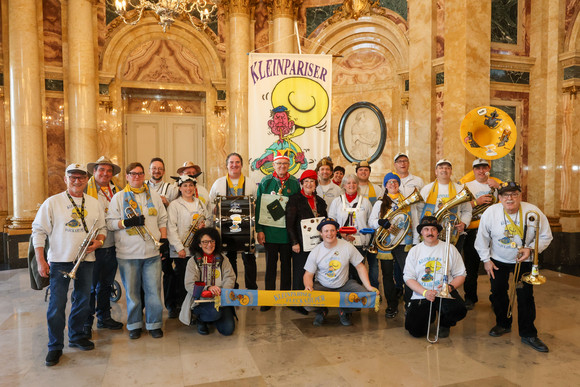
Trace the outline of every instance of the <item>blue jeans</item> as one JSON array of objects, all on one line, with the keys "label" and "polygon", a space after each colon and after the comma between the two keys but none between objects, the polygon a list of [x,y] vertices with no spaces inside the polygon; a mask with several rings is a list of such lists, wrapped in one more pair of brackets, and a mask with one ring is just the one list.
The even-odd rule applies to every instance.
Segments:
[{"label": "blue jeans", "polygon": [[146,330],[160,329],[162,326],[162,316],[163,308],[161,300],[161,259],[159,255],[154,257],[143,259],[118,259],[119,267],[122,281],[126,291],[127,313],[127,329],[131,330],[143,328],[143,307],[141,301],[141,287],[144,291],[146,319]]},{"label": "blue jeans", "polygon": [[203,322],[213,322],[217,329],[222,335],[227,336],[233,334],[235,328],[234,313],[234,308],[230,306],[228,307],[220,307],[220,311],[216,311],[214,303],[201,303],[193,308],[192,312],[196,315],[199,320]]},{"label": "blue jeans", "polygon": [[107,248],[102,248],[95,250],[95,254],[96,260],[94,264],[92,285],[90,295],[90,305],[89,314],[85,326],[92,327],[94,319],[95,309],[98,321],[104,321],[111,317],[110,308],[110,304],[111,288],[113,284],[117,270],[118,265],[116,257],[115,246]]},{"label": "blue jeans", "polygon": [[378,289],[379,287],[379,267],[378,263],[377,254],[372,254],[367,251],[366,254],[367,261],[369,269],[368,270],[369,279],[371,286],[372,286]]},{"label": "blue jeans", "polygon": [[[70,278],[65,278],[62,272],[70,272],[75,265],[71,262],[52,262],[50,265],[50,298],[47,313],[48,337],[49,337],[48,350],[62,350],[64,346],[64,331],[66,319],[65,312],[68,296],[68,291],[70,282]],[[79,265],[74,282],[74,287],[71,296],[71,308],[68,321],[69,343],[77,341],[84,337],[83,327],[89,313],[89,298],[92,282],[93,262],[84,262]]]}]

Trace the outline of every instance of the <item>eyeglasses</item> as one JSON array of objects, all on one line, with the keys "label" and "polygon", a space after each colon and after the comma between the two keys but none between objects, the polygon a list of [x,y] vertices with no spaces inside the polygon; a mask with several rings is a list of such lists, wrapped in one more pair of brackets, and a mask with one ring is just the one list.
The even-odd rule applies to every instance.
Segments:
[{"label": "eyeglasses", "polygon": [[209,244],[214,245],[215,245],[216,241],[214,240],[203,240],[205,241],[200,241],[201,245],[206,246],[211,245]]},{"label": "eyeglasses", "polygon": [[133,177],[139,177],[144,176],[144,172],[130,172],[127,174]]},{"label": "eyeglasses", "polygon": [[162,167],[160,168],[151,168],[151,171],[162,171],[166,170]]},{"label": "eyeglasses", "polygon": [[71,181],[83,181],[87,179],[87,176],[70,176],[69,174],[68,179]]},{"label": "eyeglasses", "polygon": [[409,163],[409,160],[405,159],[403,160],[398,160],[394,163],[404,164],[402,163]]},{"label": "eyeglasses", "polygon": [[288,166],[291,165],[287,162],[277,162],[275,163],[273,164],[275,165],[284,166]]},{"label": "eyeglasses", "polygon": [[516,198],[521,194],[518,192],[513,192],[509,193],[505,193],[501,194],[502,197],[507,198]]}]

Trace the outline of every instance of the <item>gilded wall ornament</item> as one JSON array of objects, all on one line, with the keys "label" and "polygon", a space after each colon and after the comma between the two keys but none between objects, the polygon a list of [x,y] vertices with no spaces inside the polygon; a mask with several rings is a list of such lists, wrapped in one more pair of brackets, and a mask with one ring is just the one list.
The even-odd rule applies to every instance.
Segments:
[{"label": "gilded wall ornament", "polygon": [[354,19],[357,20],[362,16],[370,16],[372,13],[371,9],[373,8],[380,7],[379,1],[372,2],[369,0],[346,0],[342,6],[335,11],[335,15],[339,16],[340,20]]}]

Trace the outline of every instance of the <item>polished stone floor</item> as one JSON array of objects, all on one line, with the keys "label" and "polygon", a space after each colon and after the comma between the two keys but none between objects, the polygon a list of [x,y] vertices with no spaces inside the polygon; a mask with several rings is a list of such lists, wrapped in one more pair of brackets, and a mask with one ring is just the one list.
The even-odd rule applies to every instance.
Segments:
[{"label": "polished stone floor", "polygon": [[[204,337],[176,320],[164,320],[165,338],[155,339],[146,334],[138,340],[129,340],[127,331],[94,330],[95,350],[86,352],[66,347],[60,363],[52,368],[44,365],[47,339],[44,292],[31,290],[27,270],[0,271],[0,386],[130,386],[134,385],[179,386],[201,385],[208,386],[353,386],[374,385],[395,386],[538,386],[542,385],[573,386],[580,380],[580,278],[545,270],[541,273],[548,278],[548,283],[535,289],[539,335],[550,348],[550,353],[539,353],[521,343],[516,328],[512,333],[499,338],[488,337],[488,331],[495,323],[488,299],[489,283],[484,275],[479,278],[480,301],[464,320],[451,330],[451,336],[432,346],[424,339],[411,338],[403,328],[404,318],[403,313],[391,320],[384,319],[384,305],[379,313],[365,310],[353,316],[354,325],[350,327],[339,326],[337,314],[331,314],[326,324],[319,328],[312,326],[313,316],[302,316],[283,307],[261,312],[255,308],[242,308],[238,310],[239,321],[233,336],[224,338],[216,332]],[[113,318],[126,321],[125,303],[123,297],[113,308]],[[263,262],[259,276],[263,278]]]}]

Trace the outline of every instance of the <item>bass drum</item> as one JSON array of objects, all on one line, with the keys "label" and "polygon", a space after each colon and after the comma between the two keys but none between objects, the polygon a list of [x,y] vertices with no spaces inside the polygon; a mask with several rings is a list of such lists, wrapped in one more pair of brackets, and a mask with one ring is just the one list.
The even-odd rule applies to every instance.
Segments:
[{"label": "bass drum", "polygon": [[254,203],[253,196],[217,196],[215,201],[216,207],[216,225],[221,235],[223,251],[231,251],[254,252],[255,248],[254,223]]}]

